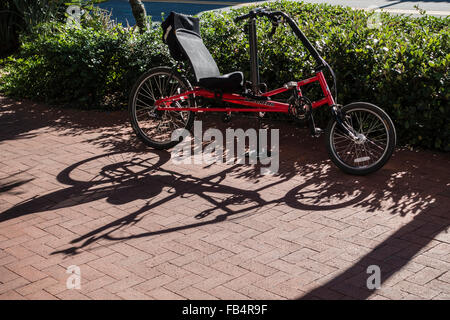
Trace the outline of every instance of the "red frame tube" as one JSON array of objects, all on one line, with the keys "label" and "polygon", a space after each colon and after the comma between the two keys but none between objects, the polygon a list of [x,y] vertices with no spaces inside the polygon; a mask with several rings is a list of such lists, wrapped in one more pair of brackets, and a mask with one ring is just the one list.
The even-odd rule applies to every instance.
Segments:
[{"label": "red frame tube", "polygon": [[[178,111],[207,112],[216,112],[220,111],[227,112],[274,112],[289,113],[289,104],[271,100],[263,101],[253,99],[236,94],[223,93],[219,98],[214,92],[197,87],[195,89],[173,96],[158,100],[154,103],[157,105],[157,110]],[[196,97],[201,97],[209,99],[213,99],[220,98],[220,102],[224,102],[239,105],[245,106],[248,108],[218,107],[219,108],[191,107],[180,108],[169,106],[174,102],[186,99],[188,99],[190,95],[194,95]],[[321,100],[312,102],[312,109],[316,108],[326,104],[330,106],[334,105],[335,103],[325,78],[322,71],[320,71],[315,76],[308,79],[297,82],[297,88],[301,94],[300,88],[308,84],[315,82],[319,82],[324,96]],[[292,89],[293,88],[283,87],[262,94],[261,96],[270,97]]]}]

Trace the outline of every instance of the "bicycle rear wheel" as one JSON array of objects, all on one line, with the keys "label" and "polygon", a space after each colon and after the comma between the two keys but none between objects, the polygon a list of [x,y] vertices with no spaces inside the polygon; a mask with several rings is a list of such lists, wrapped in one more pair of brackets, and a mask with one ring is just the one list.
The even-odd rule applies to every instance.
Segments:
[{"label": "bicycle rear wheel", "polygon": [[[189,82],[183,77],[172,69],[167,67],[158,67],[150,70],[139,78],[132,90],[129,102],[129,109],[132,127],[137,136],[146,144],[151,147],[158,149],[167,149],[172,147],[182,140],[172,140],[171,135],[177,129],[183,128],[190,130],[194,120],[194,113],[189,111],[160,111],[156,109],[155,102],[159,99],[166,98],[189,90],[192,88]],[[190,107],[191,101],[190,99],[175,101],[175,107]]]},{"label": "bicycle rear wheel", "polygon": [[331,159],[335,165],[345,172],[356,175],[365,175],[376,171],[386,164],[393,153],[396,143],[396,134],[394,124],[388,115],[381,109],[373,104],[358,102],[347,105],[341,109],[345,125],[353,132],[353,137],[345,132],[338,124],[334,118],[328,124],[326,139],[327,150]]}]

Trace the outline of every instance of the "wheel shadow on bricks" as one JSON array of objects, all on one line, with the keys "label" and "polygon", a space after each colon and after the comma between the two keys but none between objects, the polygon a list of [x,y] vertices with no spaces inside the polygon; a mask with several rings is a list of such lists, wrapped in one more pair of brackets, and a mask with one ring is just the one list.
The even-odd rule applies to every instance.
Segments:
[{"label": "wheel shadow on bricks", "polygon": [[[417,189],[421,184],[416,180],[423,172],[419,170],[413,170],[403,166],[401,171],[395,168],[386,170],[379,174],[366,177],[351,177],[340,172],[325,161],[320,159],[315,162],[304,163],[301,167],[296,159],[286,161],[282,164],[281,172],[274,181],[251,190],[221,183],[231,174],[238,179],[254,181],[256,168],[252,166],[230,166],[224,170],[202,178],[189,174],[184,174],[164,166],[170,158],[170,154],[164,151],[148,150],[144,153],[134,152],[112,152],[89,158],[71,165],[58,174],[57,181],[69,187],[21,203],[0,214],[0,222],[33,213],[64,208],[104,199],[111,205],[121,205],[140,199],[147,203],[138,209],[118,219],[91,231],[73,240],[71,247],[55,253],[76,254],[82,248],[102,239],[113,241],[123,241],[129,239],[147,237],[213,224],[268,210],[276,206],[287,206],[294,210],[317,212],[331,212],[329,218],[339,220],[342,210],[372,212],[383,210],[388,214],[398,214],[402,215],[419,213],[430,208],[439,208],[441,204],[437,203],[435,199],[449,199],[445,197],[436,198],[435,189],[428,192]],[[143,216],[169,201],[191,195],[199,196],[211,206],[196,213],[195,218],[202,221],[175,227],[124,236],[113,236],[116,231],[137,224]],[[299,184],[270,200],[264,199],[265,192],[288,182],[291,187],[296,176]],[[165,188],[170,188],[172,193],[160,199],[153,201]],[[243,209],[233,209],[233,205],[246,204]],[[216,212],[221,212],[212,219],[202,220]],[[337,212],[337,216],[333,217],[333,212]],[[439,231],[445,230],[446,224]]]},{"label": "wheel shadow on bricks", "polygon": [[[147,237],[199,227],[262,212],[276,206],[284,205],[295,210],[318,212],[324,211],[331,212],[329,218],[339,220],[341,217],[333,217],[333,210],[339,214],[344,208],[353,211],[369,211],[385,210],[387,214],[406,214],[401,201],[407,195],[414,203],[408,202],[408,212],[412,213],[423,210],[426,206],[425,202],[435,198],[431,194],[410,193],[409,189],[403,188],[404,192],[396,191],[399,185],[408,185],[416,178],[410,175],[391,174],[369,178],[350,177],[330,168],[323,170],[324,163],[319,162],[314,165],[306,165],[298,173],[304,182],[271,200],[264,199],[262,195],[266,191],[291,179],[284,177],[277,181],[249,190],[220,183],[231,173],[242,180],[247,175],[253,175],[255,169],[238,166],[232,166],[214,174],[201,178],[161,167],[169,160],[170,156],[166,151],[151,151],[144,154],[119,152],[100,155],[76,163],[63,170],[58,176],[58,181],[69,187],[20,204],[0,214],[0,222],[31,213],[63,208],[104,199],[110,204],[117,205],[126,204],[140,198],[148,203],[118,219],[91,231],[73,240],[73,246],[55,253],[75,254],[82,248],[102,239],[113,241],[123,241],[129,239]],[[139,223],[142,217],[173,199],[186,197],[190,195],[198,196],[207,201],[211,206],[198,212],[194,217],[200,221],[217,212],[222,212],[211,219],[164,229],[125,236],[113,236],[116,231]],[[171,194],[153,201],[167,187],[172,190]],[[83,173],[89,170],[97,173],[86,182]],[[243,209],[232,209],[233,205],[246,204]],[[390,200],[388,207],[383,206],[383,200]],[[439,205],[433,202],[434,207]]]},{"label": "wheel shadow on bricks", "polygon": [[[367,240],[389,229],[393,233],[372,248],[370,253],[357,260],[351,268],[300,298],[306,299],[340,297],[364,299],[375,293],[366,289],[367,267],[374,264],[381,267],[382,287],[435,239],[449,243],[448,229],[450,200],[448,168],[450,164],[448,156],[425,151],[417,152],[399,149],[386,166],[374,174],[364,177],[347,176],[331,165],[322,143],[305,137],[305,131],[282,124],[280,139],[280,171],[272,177],[261,177],[258,166],[236,165],[209,168],[205,166],[192,171],[168,164],[171,155],[167,152],[131,147],[129,136],[120,130],[123,126],[123,116],[98,122],[98,113],[76,111],[71,118],[64,109],[63,114],[52,115],[51,111],[30,117],[35,126],[20,126],[20,122],[13,122],[1,132],[2,140],[22,139],[37,134],[34,130],[47,127],[56,129],[57,135],[80,135],[80,145],[86,142],[102,148],[105,153],[72,164],[57,175],[57,182],[63,186],[55,191],[20,202],[0,214],[0,222],[32,214],[92,204],[91,211],[99,204],[103,206],[100,211],[137,203],[118,212],[113,220],[94,227],[89,226],[61,250],[57,249],[53,254],[74,255],[96,243],[103,244],[142,238],[150,238],[179,231],[187,231],[276,210],[282,211],[294,219],[302,214],[308,214],[308,219],[296,222],[316,221],[320,223],[349,223],[360,227]],[[181,219],[168,226],[133,229],[142,225],[145,218],[151,219],[153,214],[175,200],[182,208],[189,197],[199,198],[209,206],[184,211],[185,216],[197,219],[194,223]],[[3,194],[25,187],[21,181],[9,180],[11,189]],[[389,217],[412,220],[406,223],[391,224]],[[17,119],[26,119],[28,115],[25,105],[17,115]],[[246,127],[237,120],[232,125],[241,128]],[[2,117],[2,124],[14,120]],[[281,124],[270,124],[270,128],[275,128]],[[110,130],[101,131],[110,124]],[[41,116],[47,120],[39,122]],[[372,218],[381,219],[374,222]]]}]

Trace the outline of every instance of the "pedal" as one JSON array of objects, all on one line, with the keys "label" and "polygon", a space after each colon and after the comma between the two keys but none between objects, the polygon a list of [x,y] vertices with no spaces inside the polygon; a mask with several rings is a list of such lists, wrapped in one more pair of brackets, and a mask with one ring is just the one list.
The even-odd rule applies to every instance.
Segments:
[{"label": "pedal", "polygon": [[231,120],[231,113],[226,113],[222,115],[222,121],[225,123],[229,123]]},{"label": "pedal", "polygon": [[316,127],[315,130],[315,132],[312,136],[316,138],[320,137],[320,136],[323,132],[324,131],[320,128]]}]

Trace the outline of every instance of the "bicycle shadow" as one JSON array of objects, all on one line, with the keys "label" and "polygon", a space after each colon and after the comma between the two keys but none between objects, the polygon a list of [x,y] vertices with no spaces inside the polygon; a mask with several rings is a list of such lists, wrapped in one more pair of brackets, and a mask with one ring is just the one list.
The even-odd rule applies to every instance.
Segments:
[{"label": "bicycle shadow", "polygon": [[[255,192],[221,184],[227,173],[233,171],[235,166],[215,174],[200,179],[192,176],[161,168],[157,172],[153,172],[150,176],[134,179],[131,184],[124,183],[111,194],[111,190],[101,190],[105,193],[109,193],[106,201],[112,204],[118,205],[130,202],[136,199],[136,194],[141,199],[147,200],[146,204],[137,210],[123,217],[89,232],[71,241],[72,247],[51,253],[55,254],[62,253],[68,255],[78,254],[79,250],[99,240],[120,241],[153,236],[190,229],[222,222],[233,216],[262,208],[273,201],[265,201]],[[212,219],[174,227],[124,236],[113,235],[115,232],[137,224],[147,213],[177,198],[189,197],[193,195],[199,197],[212,205],[210,209],[203,210],[196,215],[195,219],[202,220],[218,211],[225,212],[217,215]],[[247,205],[252,204],[250,208],[239,210],[230,209],[229,205]],[[171,194],[156,200],[152,199],[162,193],[163,189],[171,189]]]},{"label": "bicycle shadow", "polygon": [[28,170],[24,170],[17,172],[8,174],[8,176],[0,178],[0,193],[15,193],[15,191],[11,191],[14,189],[34,180],[34,178],[31,178],[26,176],[26,171]]},{"label": "bicycle shadow", "polygon": [[[261,176],[259,165],[231,165],[203,177],[187,174],[185,170],[168,165],[170,154],[165,151],[147,150],[138,153],[134,148],[119,147],[117,151],[95,156],[73,164],[59,173],[57,178],[66,188],[18,204],[0,214],[0,222],[30,214],[80,205],[103,199],[111,205],[127,204],[139,199],[142,203],[137,210],[77,237],[70,242],[68,247],[51,253],[68,256],[75,255],[102,240],[110,242],[155,236],[240,219],[263,212],[277,206],[287,206],[298,212],[306,211],[319,214],[324,211],[331,217],[340,210],[364,211],[369,213],[382,211],[383,215],[415,216],[414,220],[406,224],[341,275],[300,298],[305,299],[326,298],[331,291],[344,292],[346,296],[356,298],[367,298],[373,293],[361,288],[361,283],[365,283],[367,263],[378,263],[382,268],[386,280],[403,267],[434,238],[448,228],[448,213],[432,212],[449,206],[446,163],[450,164],[448,157],[440,156],[428,160],[424,164],[422,156],[401,149],[384,168],[375,174],[364,177],[356,177],[343,174],[328,161],[323,147],[304,135],[304,130],[283,128],[279,152],[283,154],[279,172],[270,179]],[[139,233],[126,231],[136,225],[161,206],[173,200],[192,196],[198,197],[209,205],[209,209],[199,209],[195,216],[197,222],[153,229]],[[407,248],[400,248],[403,256],[386,257],[385,250],[398,247],[405,238],[417,245]],[[252,188],[228,185],[229,178],[253,184]],[[310,150],[305,154],[298,150],[298,143]],[[442,164],[439,168],[434,168],[435,161]],[[243,127],[237,121],[236,126]],[[278,126],[271,124],[269,128]]]},{"label": "bicycle shadow", "polygon": [[[75,255],[82,249],[100,240],[119,241],[155,236],[210,225],[254,215],[276,206],[286,205],[295,209],[320,212],[348,208],[370,212],[385,210],[386,214],[403,216],[408,215],[417,215],[414,220],[402,227],[389,238],[381,243],[369,254],[342,275],[327,285],[322,290],[318,289],[304,296],[303,299],[322,297],[326,294],[329,287],[342,286],[344,277],[353,276],[352,285],[359,283],[358,289],[368,296],[373,293],[360,287],[367,275],[362,268],[377,262],[383,270],[383,276],[386,280],[407,264],[415,254],[437,235],[448,228],[448,216],[441,217],[442,221],[436,222],[437,217],[433,215],[427,216],[427,209],[439,208],[440,204],[431,193],[417,193],[416,189],[411,189],[411,183],[416,182],[420,172],[416,175],[407,170],[402,174],[390,170],[384,175],[368,177],[350,177],[342,174],[332,167],[326,167],[326,161],[304,166],[302,170],[296,172],[301,175],[304,182],[277,198],[268,200],[262,196],[263,192],[292,178],[284,177],[279,181],[260,186],[254,190],[249,190],[228,186],[222,183],[229,174],[241,179],[246,176],[255,177],[258,168],[253,166],[233,166],[214,174],[200,178],[159,167],[154,167],[155,171],[146,171],[145,175],[131,177],[126,174],[117,179],[122,182],[115,190],[105,188],[102,194],[110,204],[118,204],[132,201],[137,195],[148,201],[141,208],[121,218],[100,227],[72,240],[69,248],[53,252],[53,254]],[[173,199],[187,197],[191,195],[199,197],[212,205],[210,209],[203,210],[195,216],[198,222],[139,233],[114,235],[119,231],[139,223],[146,214]],[[386,262],[375,260],[392,248],[398,246],[399,238],[406,235],[417,245],[401,251],[405,254],[400,258],[395,256]],[[171,194],[155,201],[151,199],[160,194],[161,190],[168,187],[172,190]],[[119,165],[102,167],[104,172],[114,169],[121,172],[128,172]],[[415,238],[412,232],[419,228],[426,228]],[[230,207],[243,204],[247,205],[241,209],[231,209]],[[214,218],[203,221],[206,217],[216,214]],[[359,293],[359,298],[365,298],[363,294]],[[354,277],[359,270],[359,278]],[[355,185],[349,188],[349,182]],[[130,198],[123,196],[130,193]],[[353,292],[360,292],[352,288]],[[409,200],[404,201],[407,195]],[[390,203],[384,206],[383,202]]]},{"label": "bicycle shadow", "polygon": [[[60,209],[96,201],[102,199],[113,205],[122,205],[139,199],[147,202],[140,209],[73,240],[72,244],[82,242],[79,246],[60,251],[57,253],[75,254],[81,249],[100,239],[115,240],[124,240],[151,236],[199,227],[224,221],[232,217],[241,218],[245,215],[257,213],[276,205],[286,204],[301,207],[299,204],[294,204],[288,196],[288,202],[282,197],[275,199],[265,200],[260,193],[291,179],[295,172],[287,171],[277,176],[277,181],[262,185],[253,190],[230,186],[222,183],[229,174],[235,178],[255,182],[261,179],[260,166],[250,166],[234,165],[211,175],[201,178],[164,168],[170,157],[169,152],[149,150],[145,153],[119,151],[92,157],[78,162],[58,173],[57,180],[68,187],[18,204],[0,214],[0,222],[34,213]],[[114,237],[112,234],[119,229],[123,229],[139,222],[142,216],[161,205],[174,199],[190,196],[195,195],[210,204],[210,208],[201,211],[194,217],[200,221],[215,213],[219,213],[212,219],[182,226],[123,237]],[[316,167],[312,165],[303,167],[301,174],[310,175],[316,182],[318,178],[315,174]],[[88,181],[76,180],[77,171],[85,176],[87,171],[91,172]],[[166,188],[173,190],[171,194],[158,200],[154,200]],[[355,202],[363,198],[362,194],[352,202]],[[243,209],[230,209],[237,206],[243,206]],[[306,181],[303,186],[311,183]],[[339,196],[336,191],[334,196]]]}]

